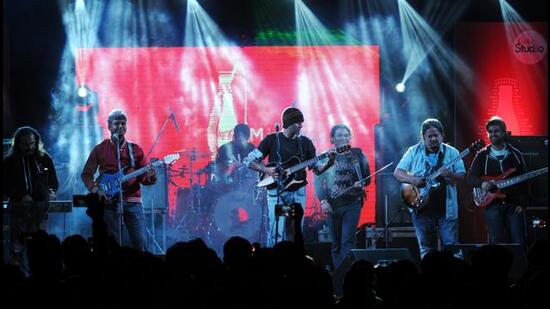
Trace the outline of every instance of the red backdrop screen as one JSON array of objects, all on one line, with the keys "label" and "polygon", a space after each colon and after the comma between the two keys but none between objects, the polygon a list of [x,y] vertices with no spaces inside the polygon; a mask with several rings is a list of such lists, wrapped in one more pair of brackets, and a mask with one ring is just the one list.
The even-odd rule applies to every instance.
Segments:
[{"label": "red backdrop screen", "polygon": [[[263,137],[274,131],[274,123],[280,123],[281,110],[290,105],[295,105],[303,111],[305,118],[302,134],[312,139],[319,154],[330,147],[329,131],[334,124],[343,123],[352,129],[352,146],[362,148],[368,158],[371,170],[375,170],[374,128],[379,122],[380,94],[379,79],[379,51],[377,46],[346,46],[282,47],[207,47],[161,48],[106,48],[80,49],[77,61],[77,82],[85,84],[98,95],[99,111],[97,120],[108,138],[106,119],[111,109],[122,108],[128,115],[128,139],[141,145],[146,153],[150,150],[156,137],[172,111],[179,125],[179,132],[170,120],[150,157],[159,158],[176,151],[183,154],[173,168],[190,167],[189,150],[196,149],[198,157],[193,163],[193,170],[202,169],[215,157],[217,148],[231,139],[233,127],[238,123],[247,123],[252,130],[251,142],[257,146]],[[368,189],[368,196],[359,223],[375,222],[375,183],[374,178]],[[170,214],[174,214],[176,190],[189,186],[189,175],[171,177],[173,183],[169,187]],[[308,185],[306,215],[310,215],[319,203],[314,197],[313,185]],[[205,179],[195,177],[193,181],[204,183]],[[312,184],[312,173],[307,173]]]}]

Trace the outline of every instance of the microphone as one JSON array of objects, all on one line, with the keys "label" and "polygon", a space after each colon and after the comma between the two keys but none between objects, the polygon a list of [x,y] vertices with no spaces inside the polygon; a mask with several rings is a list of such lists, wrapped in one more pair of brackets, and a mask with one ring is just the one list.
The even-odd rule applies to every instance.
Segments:
[{"label": "microphone", "polygon": [[278,132],[280,130],[279,123],[275,123],[274,127],[275,125],[275,132]]},{"label": "microphone", "polygon": [[172,119],[177,132],[179,132],[179,127],[177,123],[177,121],[175,115],[173,111],[171,111],[171,115],[170,116]]},{"label": "microphone", "polygon": [[120,136],[122,132],[122,130],[120,127],[113,135],[113,136],[117,141],[117,143],[120,139]]}]

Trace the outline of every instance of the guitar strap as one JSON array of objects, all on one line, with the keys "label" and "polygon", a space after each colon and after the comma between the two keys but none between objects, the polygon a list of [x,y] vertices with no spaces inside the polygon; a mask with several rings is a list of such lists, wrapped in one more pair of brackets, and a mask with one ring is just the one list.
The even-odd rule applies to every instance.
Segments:
[{"label": "guitar strap", "polygon": [[363,177],[360,166],[360,160],[359,155],[355,154],[353,154],[353,163],[356,174],[359,180],[363,179]]},{"label": "guitar strap", "polygon": [[279,136],[280,132],[278,132],[276,133],[277,147],[276,151],[278,158],[278,163],[281,164],[282,164],[282,159],[280,153],[280,143]]},{"label": "guitar strap", "polygon": [[304,160],[302,146],[302,140],[301,136],[298,136],[298,143],[300,159],[303,163]]},{"label": "guitar strap", "polygon": [[127,143],[129,152],[130,160],[130,165],[133,169],[135,166],[135,160],[133,150],[132,143],[128,142]]},{"label": "guitar strap", "polygon": [[444,144],[442,144],[442,153],[438,156],[438,160],[435,168],[438,169],[442,167],[446,149]]},{"label": "guitar strap", "polygon": [[433,171],[437,170],[442,167],[446,149],[444,144],[440,144],[442,145],[442,152],[438,154],[438,159],[435,166],[431,167],[429,163],[427,161],[425,162],[427,171]]}]

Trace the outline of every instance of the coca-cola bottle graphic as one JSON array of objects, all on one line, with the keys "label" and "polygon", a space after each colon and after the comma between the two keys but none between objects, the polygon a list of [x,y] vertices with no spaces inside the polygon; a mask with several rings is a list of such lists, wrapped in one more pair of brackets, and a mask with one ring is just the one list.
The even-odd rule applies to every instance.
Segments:
[{"label": "coca-cola bottle graphic", "polygon": [[208,143],[209,149],[212,154],[212,159],[215,158],[218,148],[224,144],[232,140],[233,129],[237,123],[237,117],[235,111],[231,86],[232,82],[234,79],[236,71],[236,65],[232,71],[218,71],[218,86],[216,98],[210,116],[210,120],[208,128]]},{"label": "coca-cola bottle graphic", "polygon": [[486,136],[485,129],[485,124],[488,119],[496,114],[505,120],[507,126],[507,130],[511,132],[515,135],[527,135],[532,131],[533,125],[530,123],[529,118],[522,104],[522,99],[517,80],[510,78],[499,78],[494,81],[489,100],[489,106],[487,107],[485,116],[483,120],[479,125],[479,136]]}]

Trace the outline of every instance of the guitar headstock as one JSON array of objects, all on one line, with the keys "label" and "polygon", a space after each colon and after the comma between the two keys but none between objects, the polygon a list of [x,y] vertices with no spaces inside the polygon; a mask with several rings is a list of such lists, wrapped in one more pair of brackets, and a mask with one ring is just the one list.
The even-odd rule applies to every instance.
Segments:
[{"label": "guitar headstock", "polygon": [[348,151],[352,148],[351,147],[349,144],[345,144],[347,145],[342,145],[335,148],[336,152],[340,154]]},{"label": "guitar headstock", "polygon": [[162,161],[166,164],[170,164],[179,159],[180,158],[180,154],[178,153],[173,153],[175,154],[170,154],[164,157]]},{"label": "guitar headstock", "polygon": [[484,147],[485,147],[485,142],[481,139],[479,139],[470,145],[469,150],[472,152],[476,152],[480,150]]}]

